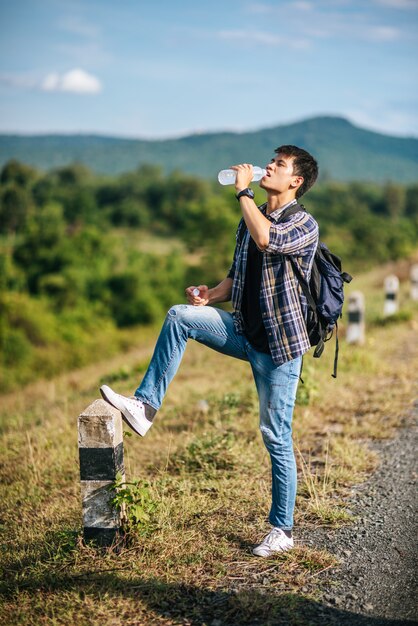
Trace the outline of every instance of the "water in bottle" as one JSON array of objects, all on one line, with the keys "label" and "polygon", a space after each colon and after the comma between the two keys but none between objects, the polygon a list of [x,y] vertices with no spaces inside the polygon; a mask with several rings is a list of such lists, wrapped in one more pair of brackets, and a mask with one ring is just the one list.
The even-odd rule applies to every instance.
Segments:
[{"label": "water in bottle", "polygon": [[[219,172],[218,176],[218,180],[221,185],[227,185],[234,184],[236,179],[236,171],[231,169],[226,169]],[[257,166],[253,166],[253,175],[252,182],[258,181],[266,175],[266,170],[262,168]]]}]

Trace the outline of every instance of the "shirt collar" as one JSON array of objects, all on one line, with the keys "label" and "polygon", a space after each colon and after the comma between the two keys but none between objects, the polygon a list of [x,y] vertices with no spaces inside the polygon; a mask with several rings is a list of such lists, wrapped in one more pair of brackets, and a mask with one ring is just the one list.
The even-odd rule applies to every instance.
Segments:
[{"label": "shirt collar", "polygon": [[[266,214],[266,217],[276,220],[278,219],[283,211],[291,206],[296,205],[298,200],[294,199],[293,200],[280,207],[271,213],[267,216]],[[266,203],[263,208],[265,212],[267,207],[267,203]]]}]

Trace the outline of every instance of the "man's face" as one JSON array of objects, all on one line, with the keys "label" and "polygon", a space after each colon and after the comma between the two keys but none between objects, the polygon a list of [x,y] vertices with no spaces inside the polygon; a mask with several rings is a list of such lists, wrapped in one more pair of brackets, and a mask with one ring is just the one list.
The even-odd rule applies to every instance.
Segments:
[{"label": "man's face", "polygon": [[294,157],[278,153],[266,167],[266,176],[261,179],[260,186],[268,191],[282,193],[289,190],[289,189],[296,190],[304,178],[293,173],[293,165]]}]

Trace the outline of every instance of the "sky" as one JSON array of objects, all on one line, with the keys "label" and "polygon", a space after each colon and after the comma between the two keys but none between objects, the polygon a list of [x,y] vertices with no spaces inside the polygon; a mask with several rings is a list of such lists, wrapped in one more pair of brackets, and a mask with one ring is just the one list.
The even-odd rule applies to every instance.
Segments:
[{"label": "sky", "polygon": [[294,122],[320,115],[344,116],[358,126],[393,135],[418,137],[418,0],[307,0],[301,1],[191,0],[0,0],[0,133],[86,133],[135,138],[168,138],[203,132],[256,130]]}]

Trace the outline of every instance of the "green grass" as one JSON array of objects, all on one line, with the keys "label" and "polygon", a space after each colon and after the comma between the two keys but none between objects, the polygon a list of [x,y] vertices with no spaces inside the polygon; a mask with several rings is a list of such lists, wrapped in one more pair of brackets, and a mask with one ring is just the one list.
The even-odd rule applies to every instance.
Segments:
[{"label": "green grass", "polygon": [[[118,391],[131,394],[148,362],[151,347],[143,347],[48,381],[38,381],[20,392],[1,397],[0,497],[2,502],[1,593],[0,620],[9,625],[64,625],[233,624],[275,624],[308,625],[320,601],[322,571],[339,566],[334,555],[298,543],[295,551],[264,560],[252,557],[251,548],[269,528],[267,522],[270,494],[270,464],[258,430],[258,405],[249,365],[229,359],[192,342],[148,437],[125,436],[126,491],[119,500],[130,506],[128,532],[112,549],[98,549],[83,544],[78,468],[77,417],[98,395],[100,381],[112,381]],[[417,390],[411,373],[417,369],[417,311],[411,305],[412,317],[385,326],[369,325],[366,346],[348,347],[342,338],[338,379],[331,378],[333,355],[332,341],[321,359],[305,358],[304,385],[300,386],[294,420],[294,434],[299,472],[295,536],[300,528],[326,526],[331,530],[352,520],[344,507],[352,485],[366,478],[379,461],[367,444],[372,439],[390,437],[405,420]],[[372,309],[380,291],[373,272],[360,279]]]}]

